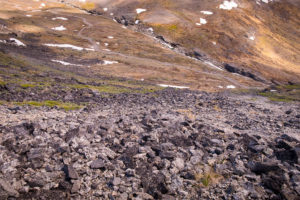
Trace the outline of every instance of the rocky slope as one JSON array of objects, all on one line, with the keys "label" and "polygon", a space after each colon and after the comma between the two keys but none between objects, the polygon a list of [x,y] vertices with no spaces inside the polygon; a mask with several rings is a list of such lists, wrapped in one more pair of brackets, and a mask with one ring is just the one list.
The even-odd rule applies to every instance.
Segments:
[{"label": "rocky slope", "polygon": [[[1,106],[0,128],[1,167],[0,176],[0,199],[25,199],[175,199],[299,199],[300,191],[300,159],[299,127],[300,121],[299,104],[281,103],[273,103],[261,97],[246,95],[237,95],[226,93],[213,94],[183,90],[168,89],[152,94],[117,94],[110,97],[95,98],[97,103],[78,110],[66,112],[62,109],[42,107],[14,106]],[[79,93],[74,93],[71,99],[78,99]]]},{"label": "rocky slope", "polygon": [[[296,64],[298,53],[297,18],[291,15],[300,7],[296,1],[241,1],[231,10],[220,9],[221,1],[164,1],[78,1],[34,0],[30,1],[9,0],[1,2],[0,23],[0,199],[182,199],[299,199],[300,193],[300,103],[300,86],[295,84],[299,78]],[[255,37],[251,34],[235,43],[236,35],[243,37],[247,28],[245,19],[256,22]],[[275,59],[271,60],[254,46],[264,37],[268,38],[264,44],[271,51],[264,51]],[[273,35],[265,36],[261,26],[276,30]],[[222,23],[211,25],[216,18],[227,19],[233,24]],[[276,11],[282,14],[273,18],[263,18]],[[207,26],[203,20],[194,22],[199,16],[206,15]],[[280,20],[285,17],[291,21],[285,24]],[[203,37],[198,40],[192,38],[200,33]],[[248,65],[250,61],[257,62],[256,67]],[[181,28],[184,23],[186,27],[183,35]],[[255,8],[258,13],[250,17]],[[287,8],[292,13],[282,13]],[[205,30],[213,34],[202,34]],[[224,31],[216,33],[216,28]],[[287,85],[278,84],[288,81]]]}]

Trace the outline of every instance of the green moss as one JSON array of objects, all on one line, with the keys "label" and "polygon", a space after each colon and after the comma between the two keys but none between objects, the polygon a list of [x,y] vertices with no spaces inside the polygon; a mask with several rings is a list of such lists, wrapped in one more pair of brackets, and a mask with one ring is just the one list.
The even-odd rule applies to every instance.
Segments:
[{"label": "green moss", "polygon": [[294,90],[292,89],[299,90],[300,88],[300,84],[294,84],[292,85],[284,85],[276,87],[279,89],[283,89]]},{"label": "green moss", "polygon": [[0,52],[0,64],[6,66],[12,67],[16,67],[20,68],[21,67],[25,67],[26,65],[26,63],[20,60],[12,58],[12,57],[4,53]]},{"label": "green moss", "polygon": [[[128,82],[126,83],[118,82],[114,81],[113,83],[116,84],[120,84],[118,85],[106,85],[106,84],[98,86],[88,85],[79,84],[73,85],[68,85],[68,87],[80,89],[84,89],[88,88],[94,90],[96,90],[101,93],[115,94],[126,93],[142,93],[142,94],[155,92],[156,91],[161,90],[161,88],[153,86],[145,86],[129,84]],[[109,82],[112,83],[111,81]]]},{"label": "green moss", "polygon": [[37,85],[26,83],[28,84],[21,84],[20,86],[23,88],[30,88],[37,87]]},{"label": "green moss", "polygon": [[0,86],[5,86],[7,84],[5,82],[0,79]]},{"label": "green moss", "polygon": [[206,175],[201,179],[201,183],[206,187],[208,187],[211,181],[211,176],[208,174]]},{"label": "green moss", "polygon": [[66,110],[66,111],[79,109],[83,107],[84,106],[72,103],[67,102],[55,101],[47,100],[49,101],[40,101],[42,102],[36,101],[28,101],[20,102],[16,102],[14,103],[21,106],[26,105],[28,105],[38,107],[44,106],[49,107],[55,107],[55,106],[62,109]]},{"label": "green moss", "polygon": [[257,94],[265,97],[268,97],[271,101],[284,102],[299,101],[300,99],[299,100],[296,96],[292,96],[286,93],[269,92],[260,92]]}]

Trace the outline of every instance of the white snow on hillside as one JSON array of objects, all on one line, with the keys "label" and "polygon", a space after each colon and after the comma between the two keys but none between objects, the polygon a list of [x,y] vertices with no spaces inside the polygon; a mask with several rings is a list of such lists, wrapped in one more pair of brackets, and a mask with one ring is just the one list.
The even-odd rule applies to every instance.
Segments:
[{"label": "white snow on hillside", "polygon": [[212,15],[214,13],[210,11],[201,11],[202,14],[208,15]]},{"label": "white snow on hillside", "polygon": [[182,89],[187,89],[190,87],[182,86],[171,85],[163,84],[158,84],[158,86],[165,87],[175,88]]},{"label": "white snow on hillside", "polygon": [[56,18],[52,18],[52,20],[62,20],[67,21],[68,19],[69,18],[61,17],[54,17]]},{"label": "white snow on hillside", "polygon": [[233,85],[229,85],[225,87],[228,89],[233,89],[237,88]]},{"label": "white snow on hillside", "polygon": [[117,64],[119,62],[115,61],[112,61],[104,60],[103,63],[104,61],[103,65]]},{"label": "white snow on hillside", "polygon": [[136,10],[137,14],[139,14],[148,10],[140,8],[139,8],[137,9]]},{"label": "white snow on hillside", "polygon": [[66,66],[84,66],[79,64],[74,64],[63,61],[57,60],[50,60],[53,62],[59,63]]},{"label": "white snow on hillside", "polygon": [[94,49],[89,48],[85,48],[72,45],[68,44],[42,44],[45,46],[51,47],[66,48],[70,48],[76,50],[82,51],[83,50],[94,51]]},{"label": "white snow on hillside", "polygon": [[56,27],[52,28],[52,30],[61,31],[63,31],[67,29],[63,26],[58,26],[60,27]]},{"label": "white snow on hillside", "polygon": [[200,23],[196,23],[196,25],[201,26],[199,25],[207,24],[207,20],[203,18],[200,18]]},{"label": "white snow on hillside", "polygon": [[10,38],[11,41],[14,42],[15,45],[20,46],[26,46],[24,43],[19,40],[14,38]]},{"label": "white snow on hillside", "polygon": [[237,8],[238,6],[238,4],[233,1],[226,1],[226,0],[222,3],[224,4],[219,5],[219,8],[222,9],[227,10],[231,10],[233,8]]}]

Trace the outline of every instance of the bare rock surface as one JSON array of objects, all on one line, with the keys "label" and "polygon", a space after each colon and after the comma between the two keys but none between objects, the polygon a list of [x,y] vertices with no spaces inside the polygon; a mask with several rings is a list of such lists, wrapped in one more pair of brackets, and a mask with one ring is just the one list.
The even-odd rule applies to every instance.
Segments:
[{"label": "bare rock surface", "polygon": [[261,97],[253,101],[253,96],[228,93],[209,93],[184,90],[167,89],[151,94],[119,94],[101,98],[94,104],[80,110],[66,111],[56,108],[22,106],[17,108],[3,104],[0,108],[0,167],[0,199],[22,199],[187,199],[297,199],[300,194],[300,178],[299,103],[273,103]]}]

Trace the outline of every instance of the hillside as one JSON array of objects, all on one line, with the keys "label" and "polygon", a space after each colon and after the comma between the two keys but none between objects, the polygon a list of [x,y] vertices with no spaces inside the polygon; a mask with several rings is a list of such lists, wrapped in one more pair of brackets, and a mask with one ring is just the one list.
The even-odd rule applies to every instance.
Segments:
[{"label": "hillside", "polygon": [[299,2],[291,0],[282,1],[258,0],[212,1],[180,0],[63,0],[1,0],[0,19],[0,199],[54,199],[205,199],[281,199],[296,200],[300,195],[300,115]]}]

